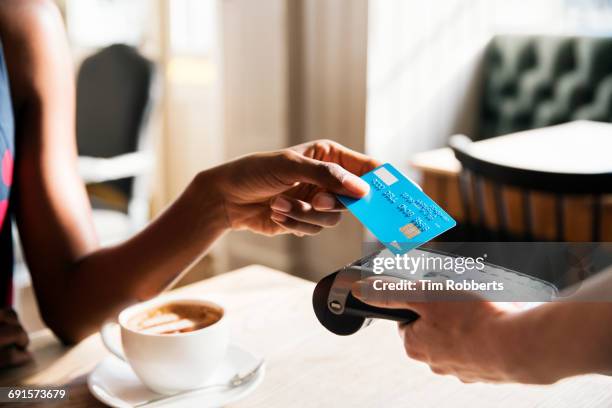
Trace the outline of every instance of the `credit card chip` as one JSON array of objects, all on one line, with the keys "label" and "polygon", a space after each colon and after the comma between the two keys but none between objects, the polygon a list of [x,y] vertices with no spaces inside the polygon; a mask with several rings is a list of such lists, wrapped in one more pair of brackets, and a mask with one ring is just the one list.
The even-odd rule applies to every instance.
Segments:
[{"label": "credit card chip", "polygon": [[400,228],[400,231],[409,239],[411,239],[417,236],[421,233],[421,231],[414,223],[410,223]]}]

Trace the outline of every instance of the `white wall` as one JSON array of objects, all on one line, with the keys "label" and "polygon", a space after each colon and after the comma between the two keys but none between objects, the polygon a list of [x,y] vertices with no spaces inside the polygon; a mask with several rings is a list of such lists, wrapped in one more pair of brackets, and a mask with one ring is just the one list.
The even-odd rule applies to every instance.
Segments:
[{"label": "white wall", "polygon": [[[269,0],[262,2],[254,2],[250,0],[232,0],[221,2],[223,55],[222,81],[223,85],[225,158],[229,159],[253,152],[278,149],[290,144],[288,133],[288,83],[287,0]],[[264,264],[281,270],[289,270],[291,261],[287,236],[270,238],[246,232],[233,232],[223,238],[228,270],[254,263]]]},{"label": "white wall", "polygon": [[471,133],[476,113],[478,68],[483,48],[493,34],[504,33],[609,34],[612,30],[612,10],[595,7],[597,1],[581,0],[538,0],[524,1],[502,0],[447,0],[427,1],[405,0],[369,0],[368,70],[366,144],[367,151],[376,157],[407,169],[410,158],[414,153],[443,146],[451,133]]},{"label": "white wall", "polygon": [[[296,142],[325,138],[329,138],[362,152],[365,146],[366,87],[367,51],[367,0],[304,0],[302,11],[301,57],[296,61],[300,66],[299,73],[293,72],[293,81],[297,81],[302,91],[294,94],[291,100],[295,113],[292,117],[292,136],[300,138]],[[292,271],[300,276],[317,280],[362,255],[362,226],[348,213],[336,228],[326,230],[317,236],[294,240],[292,256],[294,260]]]},{"label": "white wall", "polygon": [[[370,1],[369,14],[368,82],[366,145],[368,153],[406,169],[412,153],[443,145],[449,134],[454,132],[463,118],[468,117],[475,106],[464,103],[465,96],[474,81],[478,57],[488,37],[485,0],[464,1],[454,0],[423,2],[396,0]],[[470,127],[468,122],[464,127],[467,132]]]}]

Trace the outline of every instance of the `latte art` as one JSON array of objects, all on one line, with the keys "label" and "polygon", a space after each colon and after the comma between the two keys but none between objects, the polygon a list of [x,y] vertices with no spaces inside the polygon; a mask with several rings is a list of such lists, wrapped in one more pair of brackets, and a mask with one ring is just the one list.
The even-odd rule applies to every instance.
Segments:
[{"label": "latte art", "polygon": [[189,303],[181,303],[177,302],[163,305],[154,309],[148,310],[133,317],[127,322],[127,326],[132,330],[147,334],[156,334],[165,335],[192,332],[209,326],[220,320],[223,315],[223,311],[219,308],[207,304]]}]

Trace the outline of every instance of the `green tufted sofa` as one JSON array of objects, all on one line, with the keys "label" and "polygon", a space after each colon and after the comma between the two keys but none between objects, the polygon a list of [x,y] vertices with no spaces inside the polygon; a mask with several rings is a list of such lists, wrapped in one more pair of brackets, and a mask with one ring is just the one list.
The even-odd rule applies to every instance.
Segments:
[{"label": "green tufted sofa", "polygon": [[595,37],[523,36],[496,36],[485,50],[480,118],[474,139],[478,140],[518,131],[552,125],[580,119],[612,122],[612,38]]}]

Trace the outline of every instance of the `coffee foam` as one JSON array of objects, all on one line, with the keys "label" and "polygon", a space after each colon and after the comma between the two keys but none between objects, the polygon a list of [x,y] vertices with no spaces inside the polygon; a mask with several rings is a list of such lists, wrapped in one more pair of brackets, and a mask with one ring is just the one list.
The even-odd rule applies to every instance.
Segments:
[{"label": "coffee foam", "polygon": [[149,334],[173,334],[190,332],[207,327],[217,322],[222,317],[223,313],[221,309],[208,304],[188,303],[180,303],[169,303],[152,309],[139,314],[131,318],[128,322],[128,327],[139,332]]}]

